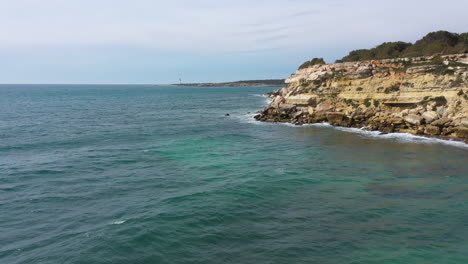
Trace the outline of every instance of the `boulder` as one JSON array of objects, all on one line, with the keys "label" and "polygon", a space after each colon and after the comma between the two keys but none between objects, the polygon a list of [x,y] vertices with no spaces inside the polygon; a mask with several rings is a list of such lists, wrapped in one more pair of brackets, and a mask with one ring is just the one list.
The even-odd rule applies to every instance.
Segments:
[{"label": "boulder", "polygon": [[403,123],[403,119],[398,117],[392,117],[388,119],[387,118],[387,122],[391,124],[398,125],[402,124]]},{"label": "boulder", "polygon": [[428,135],[439,135],[441,132],[440,128],[437,126],[436,126],[429,125],[425,127],[425,131],[424,133]]},{"label": "boulder", "polygon": [[413,114],[410,114],[403,119],[408,123],[415,125],[421,125],[423,118],[421,116]]},{"label": "boulder", "polygon": [[449,128],[445,127],[447,128],[443,128],[441,134],[441,135],[446,136],[447,136],[455,132],[455,129],[452,127],[447,127]]},{"label": "boulder", "polygon": [[440,106],[436,108],[436,110],[439,115],[439,116],[443,116],[445,113],[447,109],[445,106]]},{"label": "boulder", "polygon": [[394,126],[392,125],[388,126],[380,126],[379,129],[380,132],[388,134],[386,133],[393,133],[395,130]]},{"label": "boulder", "polygon": [[323,111],[331,111],[329,110],[333,109],[333,105],[327,102],[323,102],[319,104],[318,104],[316,108],[316,111],[320,112]]},{"label": "boulder", "polygon": [[327,112],[326,114],[327,120],[331,123],[340,123],[345,119],[345,115],[343,113],[337,112]]},{"label": "boulder", "polygon": [[287,104],[281,104],[280,106],[279,104],[279,109],[283,111],[288,111],[286,112],[290,111],[296,107],[295,105]]},{"label": "boulder", "polygon": [[425,127],[423,126],[419,126],[417,129],[417,130],[416,134],[419,135],[423,135],[425,131]]},{"label": "boulder", "polygon": [[301,105],[315,105],[316,103],[316,97],[315,95],[305,94],[298,94],[300,95],[291,96],[286,99],[286,103],[288,104]]},{"label": "boulder", "polygon": [[444,117],[442,118],[441,118],[431,123],[431,125],[436,126],[437,126],[441,127],[445,125],[451,121],[449,118]]},{"label": "boulder", "polygon": [[429,111],[433,111],[435,109],[436,103],[434,102],[429,102],[426,106],[426,110]]},{"label": "boulder", "polygon": [[300,117],[302,114],[303,116],[303,112],[301,111],[299,111],[295,113],[292,117],[292,119],[296,119]]},{"label": "boulder", "polygon": [[279,105],[285,102],[285,100],[282,96],[278,95],[280,96],[276,96],[276,98],[274,98],[273,103]]},{"label": "boulder", "polygon": [[424,112],[421,116],[426,120],[426,123],[430,123],[435,120],[438,119],[438,116],[437,112],[433,111],[426,111],[428,112]]},{"label": "boulder", "polygon": [[347,73],[346,76],[349,79],[359,79],[366,78],[372,76],[373,70],[374,69],[367,67],[369,66],[360,66],[356,71]]},{"label": "boulder", "polygon": [[269,107],[265,109],[262,114],[267,115],[275,115],[279,114],[278,110],[276,108],[272,107]]},{"label": "boulder", "polygon": [[375,115],[375,111],[371,109],[367,109],[365,113],[365,116],[367,119]]},{"label": "boulder", "polygon": [[464,118],[460,121],[460,125],[464,127],[467,127],[468,129],[468,118]]},{"label": "boulder", "polygon": [[360,114],[353,113],[352,115],[352,119],[354,119],[354,120],[359,122],[360,121],[364,120],[365,118],[365,114],[364,116],[361,112]]},{"label": "boulder", "polygon": [[456,112],[456,108],[453,106],[452,105],[448,106],[448,107],[444,113],[444,117],[448,117],[453,116]]},{"label": "boulder", "polygon": [[460,138],[468,139],[468,128],[462,127],[457,127],[456,130],[456,136]]},{"label": "boulder", "polygon": [[316,122],[320,122],[327,121],[327,114],[323,112],[319,112],[314,114],[313,119]]}]

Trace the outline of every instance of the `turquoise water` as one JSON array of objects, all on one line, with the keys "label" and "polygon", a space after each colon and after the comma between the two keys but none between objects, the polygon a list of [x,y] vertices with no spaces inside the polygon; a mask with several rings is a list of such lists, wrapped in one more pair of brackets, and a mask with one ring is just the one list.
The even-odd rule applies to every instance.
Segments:
[{"label": "turquoise water", "polygon": [[468,147],[460,143],[447,143],[403,135],[378,136],[372,133],[336,129],[328,126],[293,126],[255,122],[247,112],[255,112],[264,106],[266,99],[257,95],[275,88],[194,88],[150,86],[1,85],[0,90],[0,263],[364,263],[468,263]]}]

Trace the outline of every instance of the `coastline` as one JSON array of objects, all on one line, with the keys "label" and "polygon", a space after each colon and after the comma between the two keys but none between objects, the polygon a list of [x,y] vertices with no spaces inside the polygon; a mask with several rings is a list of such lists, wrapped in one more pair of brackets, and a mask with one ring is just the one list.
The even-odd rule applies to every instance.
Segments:
[{"label": "coastline", "polygon": [[435,63],[433,57],[404,58],[378,61],[368,61],[314,65],[306,68],[300,69],[286,80],[286,87],[267,93],[272,102],[255,116],[256,120],[266,122],[283,122],[297,124],[329,123],[334,126],[362,129],[369,131],[378,131],[384,134],[395,133],[405,133],[432,138],[461,141],[468,144],[468,66],[466,60],[468,54],[454,54],[442,57],[442,62]]},{"label": "coastline", "polygon": [[[260,124],[274,124],[283,125],[300,128],[301,127],[322,127],[331,128],[348,133],[359,134],[367,138],[373,138],[381,140],[390,139],[394,139],[400,142],[406,142],[424,144],[441,144],[453,146],[460,148],[464,148],[468,149],[468,140],[454,137],[431,136],[427,135],[415,134],[407,132],[393,132],[387,133],[377,130],[369,130],[364,127],[350,127],[334,125],[327,122],[303,123],[292,122],[291,120],[277,121],[260,121],[255,117],[263,111],[259,111],[247,114],[249,122]],[[263,94],[258,94],[255,96],[260,96],[267,99],[267,103],[262,106],[265,108],[272,103],[272,94],[275,91]]]},{"label": "coastline", "polygon": [[303,123],[295,123],[287,121],[271,121],[273,122],[265,121],[259,121],[255,119],[255,116],[252,116],[253,120],[261,123],[276,124],[281,124],[288,125],[294,127],[304,127],[311,126],[318,127],[322,126],[325,127],[329,127],[340,130],[346,132],[363,134],[363,132],[372,133],[372,137],[384,139],[387,135],[389,139],[393,135],[397,136],[400,135],[410,135],[420,139],[429,139],[440,140],[441,143],[445,142],[448,143],[462,143],[464,147],[468,147],[468,140],[461,138],[453,137],[433,136],[421,134],[414,134],[410,132],[384,132],[377,130],[369,130],[365,127],[352,127],[333,125],[327,122]]}]

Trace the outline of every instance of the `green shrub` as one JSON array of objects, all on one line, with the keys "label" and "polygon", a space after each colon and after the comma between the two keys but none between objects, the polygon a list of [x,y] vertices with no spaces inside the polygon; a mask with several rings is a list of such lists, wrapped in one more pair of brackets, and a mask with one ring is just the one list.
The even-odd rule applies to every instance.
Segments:
[{"label": "green shrub", "polygon": [[336,80],[340,80],[344,78],[345,77],[344,73],[341,73],[337,74],[335,78]]},{"label": "green shrub", "polygon": [[389,87],[385,88],[384,93],[389,94],[387,93],[395,92],[400,90],[400,86],[399,84],[395,84]]},{"label": "green shrub", "polygon": [[437,96],[439,97],[435,97],[433,100],[437,102],[438,105],[443,105],[447,103],[447,101],[445,97],[446,96]]},{"label": "green shrub", "polygon": [[378,107],[380,103],[379,101],[374,100],[373,103],[375,107]]},{"label": "green shrub", "polygon": [[370,99],[365,99],[364,103],[363,103],[366,107],[370,107],[371,105]]},{"label": "green shrub", "polygon": [[435,32],[431,32],[413,44],[400,41],[396,42],[386,42],[371,49],[360,49],[351,51],[348,55],[337,61],[349,62],[352,61],[375,60],[404,57],[429,56],[436,54],[452,54],[468,52],[468,33],[457,34],[445,31],[439,31]]},{"label": "green shrub", "polygon": [[312,60],[304,62],[299,68],[299,70],[302,69],[310,67],[314,65],[319,65],[326,64],[326,63],[323,58],[313,58]]},{"label": "green shrub", "polygon": [[439,65],[434,69],[430,71],[430,72],[436,75],[453,75],[455,72],[452,70],[447,68],[449,67],[445,65]]},{"label": "green shrub", "polygon": [[433,32],[429,33],[421,39],[415,42],[416,45],[426,45],[434,43],[440,43],[440,42],[449,44],[451,46],[455,45],[458,43],[460,36],[459,34],[453,33],[446,31],[435,31],[437,32]]},{"label": "green shrub", "polygon": [[443,59],[440,55],[438,55],[434,57],[431,61],[433,63],[437,65],[440,64],[442,64],[444,60]]},{"label": "green shrub", "polygon": [[300,79],[299,82],[300,86],[305,88],[310,86],[311,85],[311,81],[309,81],[303,78],[304,79]]}]

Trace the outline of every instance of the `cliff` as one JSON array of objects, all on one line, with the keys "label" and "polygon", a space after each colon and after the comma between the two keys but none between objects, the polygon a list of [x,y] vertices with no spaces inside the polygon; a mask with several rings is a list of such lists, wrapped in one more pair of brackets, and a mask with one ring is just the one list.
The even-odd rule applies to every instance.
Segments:
[{"label": "cliff", "polygon": [[371,130],[378,130],[385,133],[396,132],[407,132],[420,135],[455,138],[468,142],[468,53],[461,54],[378,60],[313,65],[300,69],[286,80],[287,86],[271,93],[272,102],[254,118],[268,122],[291,122],[296,124],[326,122],[338,126],[355,127]]}]

